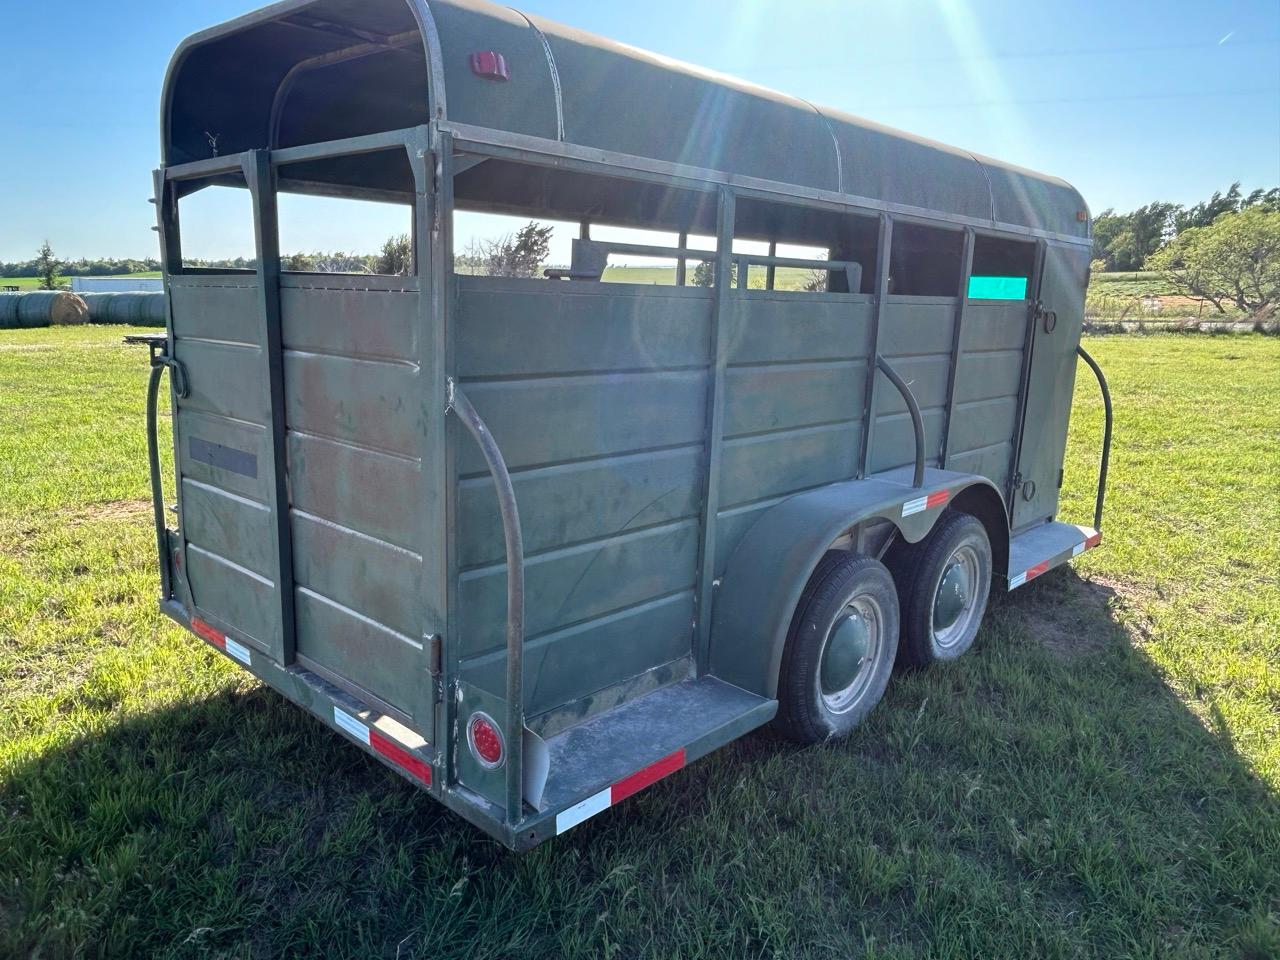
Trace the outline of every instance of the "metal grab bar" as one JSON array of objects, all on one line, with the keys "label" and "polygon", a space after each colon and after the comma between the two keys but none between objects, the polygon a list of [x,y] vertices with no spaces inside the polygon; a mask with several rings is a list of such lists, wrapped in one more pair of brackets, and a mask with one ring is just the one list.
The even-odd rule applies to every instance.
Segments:
[{"label": "metal grab bar", "polygon": [[146,404],[146,422],[148,457],[159,567],[161,579],[161,599],[166,601],[172,598],[172,586],[168,558],[167,528],[164,513],[163,493],[158,445],[158,401],[159,385],[166,366],[153,360],[149,375]]},{"label": "metal grab bar", "polygon": [[524,580],[522,535],[514,489],[502,453],[487,427],[459,386],[451,378],[448,383],[448,408],[453,410],[478,444],[495,483],[503,529],[507,570],[507,622],[506,635],[507,651],[505,736],[508,755],[505,769],[506,781],[506,816],[508,824],[513,825],[520,821],[523,811],[522,755],[523,751],[523,688]]},{"label": "metal grab bar", "polygon": [[883,357],[877,353],[876,360],[876,367],[883,372],[904,398],[911,416],[915,442],[915,460],[913,486],[917,488],[923,487],[925,463],[925,441],[922,417],[918,404],[908,385]]},{"label": "metal grab bar", "polygon": [[[844,271],[850,292],[856,293],[861,281],[862,266],[860,262],[782,257],[770,254],[733,253],[732,260],[738,272],[737,285],[740,289],[747,289],[747,266],[765,266],[774,271],[779,266],[813,270]],[[767,289],[773,289],[772,284],[767,284]]]},{"label": "metal grab bar", "polygon": [[1099,365],[1082,346],[1077,346],[1077,353],[1093,371],[1100,387],[1103,401],[1105,418],[1097,491],[1095,504],[1094,525],[1095,530],[1101,530],[1113,426],[1113,415],[1112,400],[1106,379]]},{"label": "metal grab bar", "polygon": [[150,351],[150,369],[146,399],[146,433],[149,469],[157,547],[157,556],[161,580],[161,601],[169,601],[173,596],[171,572],[169,566],[167,529],[164,513],[163,491],[158,439],[158,401],[160,381],[166,368],[170,370],[174,390],[179,399],[189,395],[188,377],[182,363],[164,352],[167,347],[167,336],[162,334],[132,335],[124,337],[124,343],[147,345]]}]

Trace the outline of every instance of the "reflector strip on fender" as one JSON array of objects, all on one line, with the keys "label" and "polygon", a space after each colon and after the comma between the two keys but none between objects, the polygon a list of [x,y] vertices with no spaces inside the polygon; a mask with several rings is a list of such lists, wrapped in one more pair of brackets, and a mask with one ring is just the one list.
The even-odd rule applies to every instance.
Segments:
[{"label": "reflector strip on fender", "polygon": [[613,805],[631,796],[655,782],[683,767],[686,761],[686,753],[683,747],[676,751],[557,814],[556,819],[556,834],[560,834]]},{"label": "reflector strip on fender", "polygon": [[339,707],[335,705],[333,709],[334,720],[337,726],[374,751],[403,769],[425,785],[430,786],[432,782],[432,770],[430,765],[405,748],[396,743]]},{"label": "reflector strip on fender", "polygon": [[902,505],[901,516],[906,517],[945,504],[950,498],[950,490],[941,490],[906,502]]},{"label": "reflector strip on fender", "polygon": [[206,622],[198,618],[192,618],[191,627],[194,632],[212,645],[226,653],[230,656],[246,665],[251,665],[251,654],[249,648],[229,637]]}]

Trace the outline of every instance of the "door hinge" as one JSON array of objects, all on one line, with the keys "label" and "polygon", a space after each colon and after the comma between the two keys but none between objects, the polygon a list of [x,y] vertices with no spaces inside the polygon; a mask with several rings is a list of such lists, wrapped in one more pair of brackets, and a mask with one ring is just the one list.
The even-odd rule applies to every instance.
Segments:
[{"label": "door hinge", "polygon": [[442,638],[440,634],[434,634],[428,639],[429,670],[433,676],[439,676],[442,671]]},{"label": "door hinge", "polygon": [[1008,483],[1008,500],[1012,503],[1021,487],[1023,480],[1023,476],[1020,471],[1015,471]]}]

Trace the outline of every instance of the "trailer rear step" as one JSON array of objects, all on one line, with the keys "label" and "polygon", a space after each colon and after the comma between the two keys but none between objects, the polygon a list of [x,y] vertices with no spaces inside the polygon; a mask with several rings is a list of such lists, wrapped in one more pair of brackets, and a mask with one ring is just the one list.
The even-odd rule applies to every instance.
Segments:
[{"label": "trailer rear step", "polygon": [[545,740],[549,764],[546,784],[536,805],[540,811],[556,811],[556,833],[562,832],[671,772],[772,719],[778,703],[709,676],[673,684],[601,714]]},{"label": "trailer rear step", "polygon": [[1060,522],[1053,522],[1034,527],[1015,536],[1010,541],[1008,570],[1006,576],[1009,591],[1014,590],[1049,570],[1098,545],[1101,540],[1101,533],[1093,528]]}]

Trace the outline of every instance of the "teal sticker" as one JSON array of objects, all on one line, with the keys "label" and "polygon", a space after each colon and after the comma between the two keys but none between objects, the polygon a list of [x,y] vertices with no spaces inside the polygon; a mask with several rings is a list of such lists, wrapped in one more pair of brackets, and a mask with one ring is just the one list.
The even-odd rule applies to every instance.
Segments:
[{"label": "teal sticker", "polygon": [[1010,300],[1026,300],[1027,277],[973,276],[969,280],[968,295],[969,299]]}]

